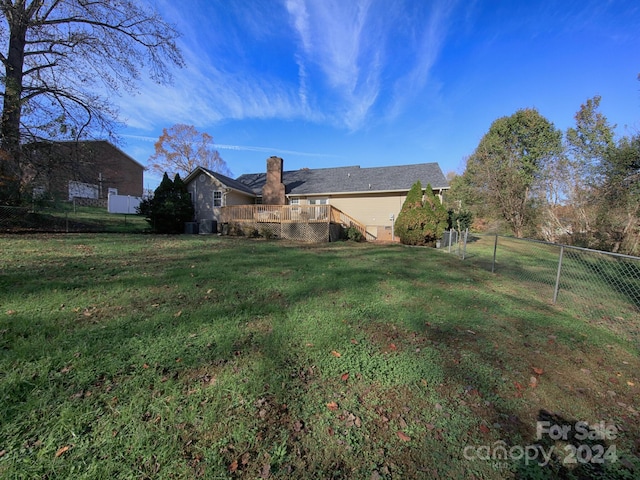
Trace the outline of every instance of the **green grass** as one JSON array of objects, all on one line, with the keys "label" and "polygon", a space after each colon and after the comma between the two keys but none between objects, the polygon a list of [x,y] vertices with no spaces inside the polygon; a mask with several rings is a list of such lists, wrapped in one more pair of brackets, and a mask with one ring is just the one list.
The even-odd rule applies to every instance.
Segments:
[{"label": "green grass", "polygon": [[[342,243],[313,246],[211,236],[98,235],[3,236],[0,240],[0,478],[492,478],[585,478],[602,472],[606,478],[629,478],[638,471],[640,357],[634,345],[604,325],[588,326],[585,321],[538,300],[516,284],[503,284],[483,269],[429,249]],[[614,444],[623,460],[605,465],[562,466],[561,457],[545,468],[518,461],[499,462],[464,458],[464,447],[494,445],[501,440],[510,446],[535,444],[536,421],[553,411],[556,422],[605,421],[622,429]]]}]

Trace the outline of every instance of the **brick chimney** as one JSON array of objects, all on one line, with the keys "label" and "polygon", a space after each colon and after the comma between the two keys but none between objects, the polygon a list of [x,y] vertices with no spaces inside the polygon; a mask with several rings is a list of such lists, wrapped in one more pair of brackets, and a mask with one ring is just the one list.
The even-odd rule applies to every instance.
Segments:
[{"label": "brick chimney", "polygon": [[285,187],[282,182],[283,168],[283,159],[279,157],[273,156],[267,159],[267,165],[266,182],[263,188],[262,199],[262,204],[275,205],[285,205]]}]

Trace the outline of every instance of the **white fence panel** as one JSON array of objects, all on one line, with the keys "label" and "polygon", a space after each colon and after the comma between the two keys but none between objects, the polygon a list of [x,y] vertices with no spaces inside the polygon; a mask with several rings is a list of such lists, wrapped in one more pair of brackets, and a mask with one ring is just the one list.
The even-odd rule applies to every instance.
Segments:
[{"label": "white fence panel", "polygon": [[123,195],[109,195],[108,200],[108,213],[125,214],[137,214],[137,208],[142,200],[142,198],[133,196]]}]

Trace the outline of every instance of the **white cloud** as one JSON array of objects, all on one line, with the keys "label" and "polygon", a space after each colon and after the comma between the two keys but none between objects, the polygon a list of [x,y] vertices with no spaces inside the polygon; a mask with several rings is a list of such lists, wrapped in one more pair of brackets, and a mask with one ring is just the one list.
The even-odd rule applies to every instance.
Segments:
[{"label": "white cloud", "polygon": [[449,22],[456,4],[456,2],[444,0],[433,3],[424,27],[416,32],[416,42],[414,47],[415,57],[406,74],[397,78],[395,82],[392,101],[388,114],[393,118],[397,116],[417,94],[423,90],[430,78],[431,70],[439,55],[447,35]]},{"label": "white cloud", "polygon": [[[277,153],[285,155],[294,155],[308,157],[337,158],[341,157],[339,156],[331,154],[312,152],[306,152],[282,149],[283,148],[271,147],[255,146],[239,145],[219,144],[215,143],[213,147],[217,150],[246,151],[268,153]],[[149,136],[126,134],[122,137],[145,142],[154,143],[159,139],[158,138]]]},{"label": "white cloud", "polygon": [[[384,106],[392,116],[402,111],[425,86],[446,37],[448,18],[453,7],[443,0],[431,6],[384,0],[282,0],[281,9],[273,8],[273,15],[281,15],[276,19],[264,19],[263,24],[277,26],[278,30],[257,38],[257,13],[248,9],[220,10],[220,4],[193,7],[194,11],[182,10],[163,0],[162,5],[180,29],[187,32],[181,44],[187,68],[175,71],[173,86],[160,86],[148,81],[142,83],[139,96],[115,99],[127,124],[134,128],[153,130],[177,123],[183,123],[206,127],[230,119],[299,119],[328,124],[353,131],[360,129]],[[285,66],[264,72],[254,60],[269,43],[265,38],[290,46],[290,50],[282,49],[264,52],[265,59],[280,62]],[[201,27],[207,19],[213,25],[211,29]],[[415,8],[420,14],[416,19],[408,8]],[[263,14],[267,4],[260,7]],[[297,73],[292,75],[288,65]]]},{"label": "white cloud", "polygon": [[[345,1],[339,0],[284,0],[300,45],[298,59],[300,84],[305,100],[309,100],[311,85],[320,90],[324,83],[325,88],[316,106],[324,110],[335,123],[353,130],[361,128],[373,115],[377,106],[387,102],[388,113],[393,117],[402,111],[410,101],[424,89],[430,77],[430,72],[441,50],[447,34],[449,18],[455,6],[455,2],[441,0],[431,4],[372,0]],[[322,78],[312,76],[312,71],[321,72]]]},{"label": "white cloud", "polygon": [[[378,95],[380,84],[379,78],[380,64],[375,60],[380,56],[377,47],[371,48],[369,36],[365,30],[369,19],[371,0],[365,0],[357,2],[346,2],[338,0],[286,0],[285,5],[290,16],[292,25],[298,36],[301,45],[297,60],[299,68],[299,77],[303,98],[308,101],[307,89],[310,83],[318,87],[322,81],[326,82],[331,100],[322,99],[318,103],[318,107],[325,109],[334,109],[328,113],[336,122],[345,125],[351,129],[357,129],[362,123]],[[323,78],[310,79],[308,64],[323,73]]]}]

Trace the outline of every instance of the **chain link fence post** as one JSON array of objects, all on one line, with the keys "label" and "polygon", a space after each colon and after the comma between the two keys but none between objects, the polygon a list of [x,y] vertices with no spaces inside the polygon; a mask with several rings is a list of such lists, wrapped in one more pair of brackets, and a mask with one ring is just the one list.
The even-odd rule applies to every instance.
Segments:
[{"label": "chain link fence post", "polygon": [[462,260],[464,260],[466,256],[467,241],[468,237],[468,233],[469,229],[467,227],[464,234],[463,245]]},{"label": "chain link fence post", "polygon": [[562,267],[562,263],[564,252],[564,245],[560,245],[560,250],[558,262],[558,266],[555,286],[554,291],[553,300],[553,304],[556,305],[559,290],[561,274]]},{"label": "chain link fence post", "polygon": [[496,255],[497,251],[498,239],[498,235],[496,232],[495,236],[493,253],[493,257],[492,264],[491,273],[495,273]]}]

